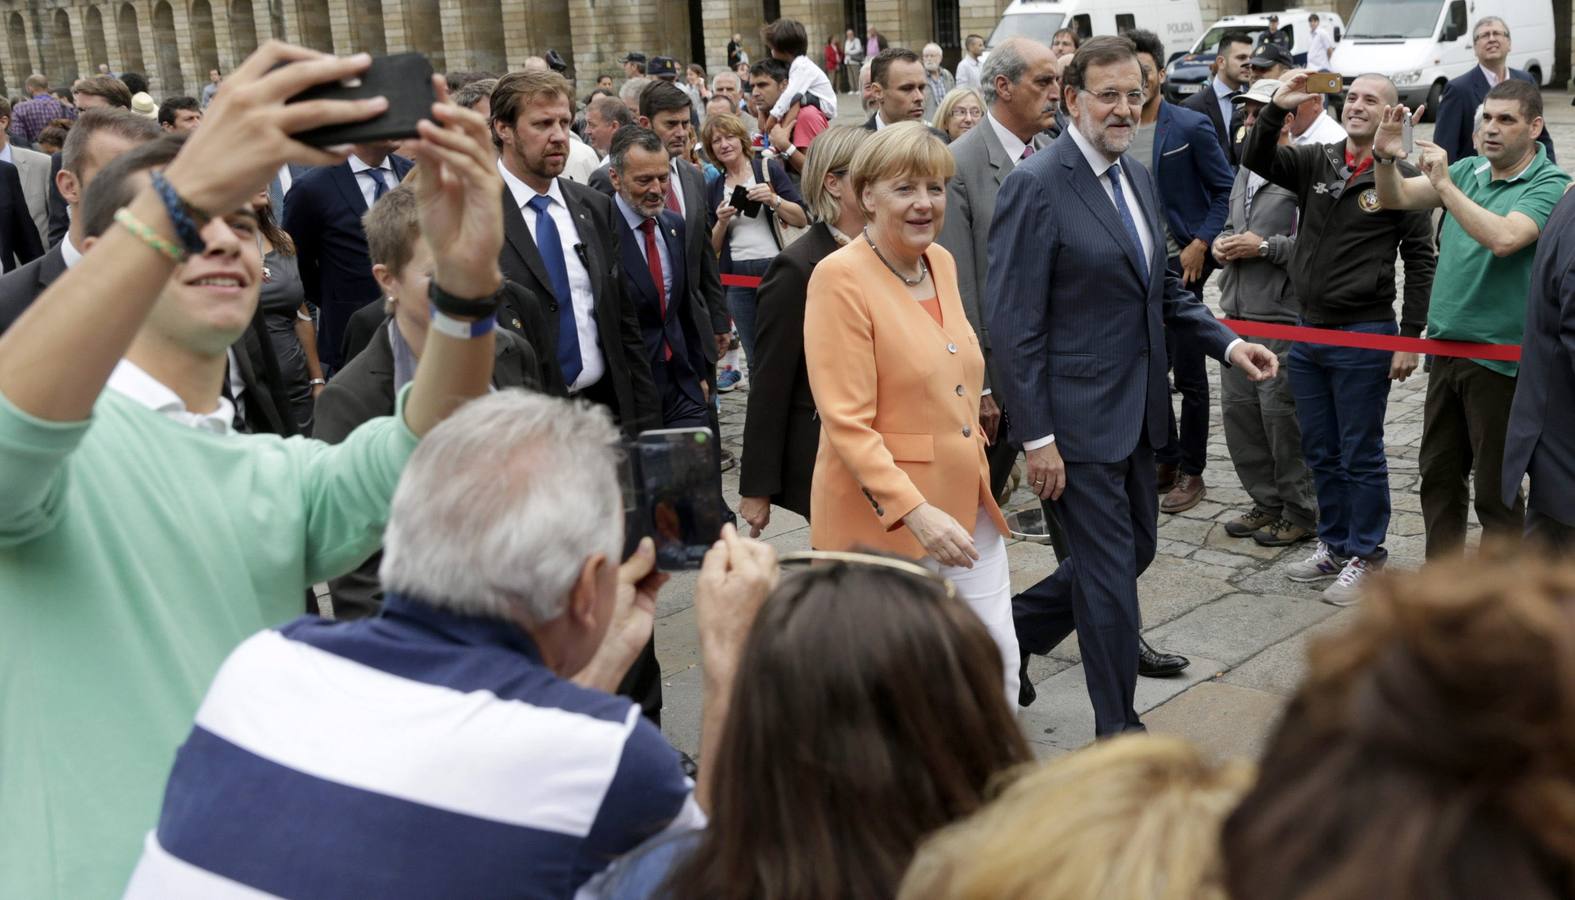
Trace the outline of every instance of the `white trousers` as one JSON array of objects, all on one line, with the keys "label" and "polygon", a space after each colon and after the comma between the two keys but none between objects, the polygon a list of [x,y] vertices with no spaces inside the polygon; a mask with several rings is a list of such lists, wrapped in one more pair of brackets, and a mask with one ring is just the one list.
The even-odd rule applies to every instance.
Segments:
[{"label": "white trousers", "polygon": [[981,505],[973,522],[972,537],[980,557],[971,568],[945,566],[928,557],[922,563],[954,584],[960,599],[972,608],[998,646],[1002,657],[1003,677],[1008,709],[1016,712],[1019,688],[1020,653],[1012,615],[1009,565],[1004,538]]}]

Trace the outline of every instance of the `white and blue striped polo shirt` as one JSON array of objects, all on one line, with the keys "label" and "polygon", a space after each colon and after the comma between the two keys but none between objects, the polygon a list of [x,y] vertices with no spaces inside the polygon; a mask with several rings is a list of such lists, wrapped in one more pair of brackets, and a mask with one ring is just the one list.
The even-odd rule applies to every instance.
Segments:
[{"label": "white and blue striped polo shirt", "polygon": [[126,895],[135,898],[402,898],[467,897],[568,898],[616,857],[656,834],[705,825],[674,750],[631,702],[572,684],[548,671],[529,636],[507,622],[456,616],[412,600],[389,596],[379,618],[336,625],[311,616],[251,637],[232,653],[216,676],[173,766],[156,832],[151,833]]}]

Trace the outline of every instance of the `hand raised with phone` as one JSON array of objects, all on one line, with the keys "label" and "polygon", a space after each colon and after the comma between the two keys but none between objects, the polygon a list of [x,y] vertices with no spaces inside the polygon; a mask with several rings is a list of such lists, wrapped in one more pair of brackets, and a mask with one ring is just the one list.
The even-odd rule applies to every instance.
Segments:
[{"label": "hand raised with phone", "polygon": [[1425,104],[1413,112],[1403,105],[1385,105],[1379,120],[1379,124],[1374,138],[1373,153],[1382,157],[1408,159],[1412,151],[1406,144],[1406,132],[1411,122],[1419,120],[1426,108]]}]

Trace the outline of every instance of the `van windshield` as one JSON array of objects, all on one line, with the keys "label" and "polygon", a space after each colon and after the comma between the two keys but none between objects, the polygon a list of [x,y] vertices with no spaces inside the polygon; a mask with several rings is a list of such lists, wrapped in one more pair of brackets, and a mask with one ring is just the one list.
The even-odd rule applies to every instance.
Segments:
[{"label": "van windshield", "polygon": [[1210,29],[1198,42],[1190,53],[1213,55],[1217,54],[1220,40],[1228,32],[1240,32],[1249,36],[1255,47],[1259,38],[1267,29],[1266,25],[1256,25],[1254,26],[1216,26]]},{"label": "van windshield", "polygon": [[1436,27],[1444,0],[1361,0],[1352,15],[1345,37],[1353,38],[1386,38],[1391,39],[1432,37]]},{"label": "van windshield", "polygon": [[1048,45],[1065,20],[1064,13],[1029,13],[1003,16],[987,41],[987,46],[994,47],[1013,37],[1027,37]]}]

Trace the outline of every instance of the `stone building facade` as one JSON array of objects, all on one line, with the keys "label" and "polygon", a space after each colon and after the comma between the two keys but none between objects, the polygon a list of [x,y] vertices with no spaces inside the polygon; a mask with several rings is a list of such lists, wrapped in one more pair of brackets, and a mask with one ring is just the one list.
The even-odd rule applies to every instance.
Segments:
[{"label": "stone building facade", "polygon": [[[945,47],[948,61],[956,59],[966,34],[989,35],[1008,0],[0,0],[0,94],[17,95],[27,74],[42,71],[56,84],[65,84],[106,62],[114,72],[139,71],[148,76],[154,95],[197,94],[211,69],[227,71],[270,36],[337,53],[418,51],[428,54],[437,70],[503,71],[520,66],[527,56],[557,48],[583,91],[603,72],[622,80],[619,60],[629,49],[702,62],[713,72],[725,63],[727,41],[736,32],[753,60],[763,53],[758,33],[762,24],[781,15],[805,22],[815,59],[826,38],[853,26],[861,36],[872,26],[896,44],[917,48],[932,40]],[[1287,5],[1273,0],[1200,0],[1205,23],[1221,15]],[[1571,34],[1567,2],[1560,2],[1561,32]]]}]

